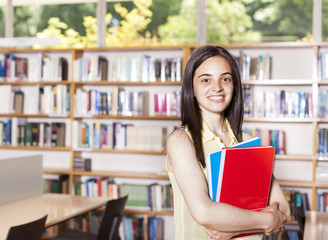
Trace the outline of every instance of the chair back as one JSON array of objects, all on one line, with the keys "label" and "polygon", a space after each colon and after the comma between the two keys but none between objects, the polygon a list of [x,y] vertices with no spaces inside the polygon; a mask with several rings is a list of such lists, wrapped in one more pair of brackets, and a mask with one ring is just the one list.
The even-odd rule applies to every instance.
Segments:
[{"label": "chair back", "polygon": [[8,232],[6,240],[41,240],[41,239],[45,225],[46,219],[47,219],[47,215],[45,215],[45,216],[41,218],[34,221],[30,222],[24,224],[11,227]]},{"label": "chair back", "polygon": [[120,198],[108,201],[104,210],[101,221],[96,240],[112,240],[117,239],[119,226],[122,220],[124,210],[125,206],[128,196],[125,196]]}]

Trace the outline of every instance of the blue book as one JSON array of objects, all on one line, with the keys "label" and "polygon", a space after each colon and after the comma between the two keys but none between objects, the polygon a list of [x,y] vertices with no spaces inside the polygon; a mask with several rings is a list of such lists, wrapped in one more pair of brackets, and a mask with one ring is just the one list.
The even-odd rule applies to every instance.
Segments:
[{"label": "blue book", "polygon": [[[212,153],[206,154],[205,158],[207,175],[209,194],[212,200],[216,202],[216,197],[218,182],[219,173],[221,156],[221,150]],[[261,140],[261,138],[257,137],[255,137],[243,142],[241,142],[231,146],[229,147],[245,147],[260,146],[262,145]]]}]

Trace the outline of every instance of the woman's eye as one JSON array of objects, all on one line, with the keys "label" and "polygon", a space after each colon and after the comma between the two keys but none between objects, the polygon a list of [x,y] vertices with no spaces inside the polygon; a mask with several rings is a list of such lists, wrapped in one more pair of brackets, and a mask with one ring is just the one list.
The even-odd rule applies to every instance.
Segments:
[{"label": "woman's eye", "polygon": [[206,83],[210,81],[209,79],[204,79],[201,81]]},{"label": "woman's eye", "polygon": [[223,81],[231,81],[231,79],[227,77],[226,77],[221,80]]}]

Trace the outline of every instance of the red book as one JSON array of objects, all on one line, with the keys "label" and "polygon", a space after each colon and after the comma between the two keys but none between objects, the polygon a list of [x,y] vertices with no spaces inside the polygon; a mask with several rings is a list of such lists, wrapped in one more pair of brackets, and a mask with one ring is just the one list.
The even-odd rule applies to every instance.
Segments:
[{"label": "red book", "polygon": [[159,94],[154,94],[154,98],[155,102],[154,100],[155,104],[154,108],[155,112],[155,115],[160,115],[159,111],[160,113],[159,106]]},{"label": "red book", "polygon": [[220,169],[218,180],[218,189],[219,187],[217,198],[220,202],[229,204],[238,207],[251,210],[260,210],[264,208],[268,205],[270,192],[273,169],[275,156],[275,147],[269,146],[260,146],[258,147],[252,147],[224,148],[222,151]]},{"label": "red book", "polygon": [[96,181],[98,188],[97,196],[101,197],[102,195],[102,190],[103,192],[101,184],[102,179],[101,178],[97,178]]},{"label": "red book", "polygon": [[161,94],[161,115],[167,116],[167,95],[168,94],[165,93]]}]

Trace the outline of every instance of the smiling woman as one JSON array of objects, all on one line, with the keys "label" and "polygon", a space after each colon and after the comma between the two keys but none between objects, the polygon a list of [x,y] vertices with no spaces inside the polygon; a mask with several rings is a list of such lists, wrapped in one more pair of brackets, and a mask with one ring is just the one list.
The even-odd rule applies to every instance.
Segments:
[{"label": "smiling woman", "polygon": [[198,101],[203,117],[206,113],[209,118],[212,113],[222,113],[227,108],[231,101],[233,93],[233,82],[232,78],[231,67],[225,59],[221,57],[212,57],[206,60],[205,60],[203,64],[199,66],[195,72],[194,81],[194,90],[195,96]]},{"label": "smiling woman", "polygon": [[206,176],[206,165],[203,155],[246,140],[251,137],[242,132],[241,128],[243,120],[243,105],[241,83],[238,68],[233,58],[227,50],[218,46],[203,46],[194,52],[188,62],[184,73],[181,96],[181,113],[182,127],[171,134],[167,142],[167,170],[173,188],[175,239],[179,240],[196,239],[213,239],[220,240],[229,239],[240,234],[261,232],[244,238],[250,240],[263,240],[264,234],[269,235],[283,230],[285,222],[291,219],[288,202],[284,196],[277,181],[273,178],[271,193],[270,205],[261,211],[252,211],[235,207],[229,204],[213,202],[209,197]]}]

